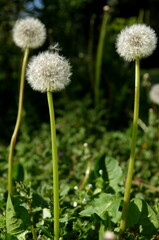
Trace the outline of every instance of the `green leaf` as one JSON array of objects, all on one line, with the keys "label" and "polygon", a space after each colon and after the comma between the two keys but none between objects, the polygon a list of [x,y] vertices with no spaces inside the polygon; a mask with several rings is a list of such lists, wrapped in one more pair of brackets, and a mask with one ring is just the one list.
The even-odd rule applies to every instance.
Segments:
[{"label": "green leaf", "polygon": [[33,209],[35,207],[47,208],[48,206],[48,205],[47,201],[42,198],[39,194],[35,193],[33,193],[32,196],[32,205]]},{"label": "green leaf", "polygon": [[132,200],[129,205],[129,207],[127,219],[127,226],[128,228],[133,226],[139,222],[139,220],[142,210],[142,201],[140,199],[136,199],[135,203],[133,200]]},{"label": "green leaf", "polygon": [[141,226],[141,230],[140,230],[143,235],[151,235],[155,233],[159,227],[159,220],[156,214],[152,208],[143,200],[139,199],[132,199],[129,206],[127,221],[127,228],[132,227],[135,225],[137,225]]},{"label": "green leaf", "polygon": [[96,179],[98,176],[99,178],[99,170],[102,169],[103,171],[102,177],[105,179],[107,179],[107,175],[105,167],[105,153],[103,156],[103,154],[98,158],[97,159],[95,165],[94,171]]},{"label": "green leaf", "polygon": [[47,237],[51,239],[53,239],[53,237],[50,233],[48,229],[45,228],[47,227],[41,226],[40,228],[43,234]]},{"label": "green leaf", "polygon": [[60,187],[60,196],[63,197],[67,195],[70,189],[70,185],[66,183],[62,183]]},{"label": "green leaf", "polygon": [[7,236],[7,240],[18,240],[18,238],[9,234],[7,234],[6,238]]},{"label": "green leaf", "polygon": [[13,169],[13,177],[15,181],[19,182],[23,182],[24,178],[24,170],[23,166],[19,163],[15,165]]},{"label": "green leaf", "polygon": [[7,240],[26,240],[26,234],[29,232],[27,231],[24,232],[20,234],[16,235],[16,237],[12,235],[8,234],[7,235]]},{"label": "green leaf", "polygon": [[29,214],[28,213],[26,209],[22,206],[20,206],[17,204],[15,203],[19,203],[19,200],[16,200],[14,197],[14,206],[12,200],[10,196],[11,195],[8,195],[6,211],[6,223],[7,233],[12,236],[12,235],[17,237],[19,238],[17,239],[22,239],[22,235],[23,235],[24,235],[25,230],[32,224],[30,220]]},{"label": "green leaf", "polygon": [[121,189],[121,185],[123,185],[123,177],[122,170],[117,160],[110,156],[108,156],[102,155],[101,157],[97,159],[95,167],[95,171],[94,172],[96,177],[99,177],[99,172],[100,168],[103,172],[102,175],[102,177],[110,188],[114,190],[114,192],[121,192],[122,188]]},{"label": "green leaf", "polygon": [[121,188],[122,187],[118,186],[123,184],[123,176],[121,167],[119,165],[118,161],[113,158],[114,157],[106,156],[105,159],[105,165],[107,173],[109,184],[110,187],[114,189],[115,192],[121,192]]},{"label": "green leaf", "polygon": [[91,204],[91,205],[85,208],[85,210],[81,211],[80,214],[81,216],[90,217],[94,214],[97,214],[102,220],[106,220],[108,216],[116,217],[118,214],[118,210],[120,205],[121,199],[122,198],[116,197],[117,196],[110,194],[106,194],[104,193],[100,195],[99,198],[95,199]]},{"label": "green leaf", "polygon": [[7,233],[12,235],[13,233],[13,235],[21,233],[23,230],[22,228],[21,230],[22,220],[17,218],[16,213],[14,209],[14,208],[10,195],[8,195],[6,210],[6,223]]}]

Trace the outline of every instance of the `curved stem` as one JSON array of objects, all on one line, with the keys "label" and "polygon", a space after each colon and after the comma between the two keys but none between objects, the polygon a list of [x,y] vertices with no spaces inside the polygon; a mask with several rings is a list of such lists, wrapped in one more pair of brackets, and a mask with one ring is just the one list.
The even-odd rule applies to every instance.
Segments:
[{"label": "curved stem", "polygon": [[51,134],[52,148],[52,155],[53,173],[53,188],[54,206],[54,240],[59,240],[59,192],[58,167],[58,157],[56,141],[56,130],[55,119],[53,102],[52,93],[49,91],[47,91],[47,96],[49,109],[50,119]]},{"label": "curved stem", "polygon": [[95,104],[98,104],[99,98],[99,90],[101,75],[101,67],[103,54],[104,42],[105,37],[107,28],[107,24],[109,20],[110,16],[107,12],[104,12],[104,14],[101,28],[100,33],[98,44],[97,51],[96,59],[95,74],[95,81],[94,88],[95,100]]},{"label": "curved stem", "polygon": [[91,167],[91,163],[90,159],[88,159],[87,164],[87,166],[84,178],[79,188],[81,191],[87,182],[90,174]]},{"label": "curved stem", "polygon": [[120,225],[120,230],[122,234],[125,231],[126,225],[127,216],[129,204],[130,197],[130,193],[132,182],[133,173],[134,169],[135,153],[136,144],[137,134],[138,121],[139,109],[139,105],[140,87],[140,62],[139,58],[136,58],[135,67],[135,88],[134,107],[133,126],[132,132],[132,136],[131,149],[129,163],[128,169],[126,182],[125,189],[124,199],[122,213],[122,217]]},{"label": "curved stem", "polygon": [[22,65],[21,74],[20,84],[19,97],[18,110],[16,122],[14,130],[11,138],[10,145],[9,153],[8,164],[8,193],[11,194],[12,194],[12,172],[13,158],[13,154],[16,141],[18,132],[19,130],[21,120],[23,105],[24,92],[25,78],[25,71],[28,57],[29,53],[29,49],[28,47],[25,51]]}]

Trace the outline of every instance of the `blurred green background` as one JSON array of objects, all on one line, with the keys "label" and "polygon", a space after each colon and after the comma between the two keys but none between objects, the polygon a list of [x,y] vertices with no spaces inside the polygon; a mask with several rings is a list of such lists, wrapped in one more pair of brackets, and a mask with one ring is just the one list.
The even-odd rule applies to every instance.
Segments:
[{"label": "blurred green background", "polygon": [[[12,29],[15,22],[18,18],[29,16],[38,17],[46,26],[48,35],[47,40],[42,48],[31,51],[30,56],[36,54],[40,51],[47,50],[50,45],[59,42],[61,53],[69,59],[72,66],[72,82],[65,92],[54,94],[55,102],[56,116],[60,115],[60,111],[64,111],[63,114],[69,114],[69,111],[76,111],[77,106],[84,109],[82,117],[86,117],[88,108],[94,108],[94,97],[93,90],[95,66],[97,47],[103,15],[103,5],[110,5],[110,18],[105,39],[102,67],[100,94],[100,101],[97,111],[104,108],[104,113],[102,118],[108,128],[113,130],[125,128],[128,126],[132,116],[134,87],[134,64],[126,62],[118,56],[115,50],[115,45],[116,37],[122,28],[133,23],[142,22],[152,26],[159,35],[159,0],[153,0],[132,1],[128,0],[111,0],[107,1],[101,0],[37,0],[33,1],[11,0],[0,0],[0,7],[0,71],[0,142],[4,144],[8,145],[14,127],[17,111],[20,72],[23,53],[14,43],[12,39]],[[26,82],[23,118],[29,132],[37,128],[44,122],[49,122],[48,110],[46,98],[45,94],[34,92]],[[141,65],[142,71],[141,75],[142,83],[140,116],[146,123],[148,114],[148,110],[151,105],[148,98],[148,92],[150,85],[159,82],[159,61],[158,57],[159,53],[159,47],[152,56],[142,61]],[[144,75],[148,71],[150,83],[143,84]]]}]

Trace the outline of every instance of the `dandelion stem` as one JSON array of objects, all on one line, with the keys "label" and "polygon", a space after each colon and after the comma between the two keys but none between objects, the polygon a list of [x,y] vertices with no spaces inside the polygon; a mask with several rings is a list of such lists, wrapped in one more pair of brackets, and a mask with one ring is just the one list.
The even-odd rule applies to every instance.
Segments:
[{"label": "dandelion stem", "polygon": [[12,194],[13,190],[12,183],[12,174],[13,156],[14,149],[16,142],[17,136],[19,129],[21,120],[23,105],[24,92],[25,78],[25,71],[28,57],[29,53],[29,48],[26,48],[24,55],[21,72],[20,86],[19,95],[18,111],[17,116],[15,127],[11,138],[10,145],[9,153],[8,164],[8,193],[11,194]]},{"label": "dandelion stem", "polygon": [[88,69],[89,77],[92,89],[94,90],[94,73],[93,58],[93,50],[94,34],[94,24],[96,16],[94,13],[91,17],[90,21],[89,34],[88,49]]},{"label": "dandelion stem", "polygon": [[52,155],[53,173],[53,190],[54,208],[54,240],[59,240],[59,194],[58,171],[58,157],[56,141],[56,132],[55,119],[54,110],[52,93],[49,91],[47,91],[47,96],[49,109],[50,119],[51,134],[52,148]]},{"label": "dandelion stem", "polygon": [[90,173],[91,167],[91,163],[90,159],[88,159],[87,164],[87,168],[86,169],[84,178],[79,188],[81,191],[83,189],[88,180]]},{"label": "dandelion stem", "polygon": [[98,44],[97,51],[96,59],[95,74],[95,81],[94,88],[95,100],[95,104],[98,104],[99,98],[99,91],[101,76],[101,70],[102,60],[103,54],[104,42],[105,37],[107,28],[107,24],[109,20],[110,16],[107,12],[106,10],[104,13],[104,14],[101,28],[100,33]]},{"label": "dandelion stem", "polygon": [[125,189],[124,199],[122,213],[122,217],[120,225],[120,232],[122,233],[125,231],[126,225],[127,216],[130,198],[130,193],[132,182],[133,173],[134,169],[135,156],[135,152],[137,135],[138,121],[139,109],[139,105],[140,87],[140,62],[139,58],[136,58],[135,67],[135,88],[134,107],[133,126],[132,132],[132,136],[131,149],[129,163],[128,169],[126,182]]}]

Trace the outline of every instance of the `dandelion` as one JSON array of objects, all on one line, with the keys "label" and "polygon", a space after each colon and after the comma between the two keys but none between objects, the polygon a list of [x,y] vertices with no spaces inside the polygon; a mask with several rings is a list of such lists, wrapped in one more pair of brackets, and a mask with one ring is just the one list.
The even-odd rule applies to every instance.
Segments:
[{"label": "dandelion", "polygon": [[26,48],[30,48],[35,49],[43,45],[44,42],[46,38],[46,30],[44,24],[39,20],[35,18],[29,17],[26,18],[17,20],[14,26],[13,31],[13,39],[16,45],[21,48],[25,49]]},{"label": "dandelion", "polygon": [[46,31],[45,27],[38,19],[32,18],[24,18],[26,19],[21,19],[16,22],[13,28],[13,39],[16,45],[24,49],[24,55],[22,64],[21,75],[20,84],[19,97],[18,110],[16,122],[14,130],[11,138],[10,145],[8,161],[8,193],[11,194],[13,193],[12,180],[12,175],[13,155],[14,149],[16,142],[17,137],[20,126],[23,107],[24,90],[25,82],[25,74],[26,66],[29,54],[29,48],[36,48],[42,45],[44,42],[46,38]]},{"label": "dandelion", "polygon": [[41,53],[37,56],[33,57],[28,66],[27,73],[27,78],[28,82],[34,90],[42,92],[48,92],[46,91],[54,92],[63,90],[70,82],[71,70],[69,62],[63,57],[58,54],[58,52],[53,52],[47,51],[42,53]]},{"label": "dandelion", "polygon": [[156,85],[153,85],[151,89],[149,94],[150,98],[151,101],[156,104],[159,105],[159,84],[154,84]]},{"label": "dandelion", "polygon": [[110,11],[110,7],[107,5],[106,4],[103,8],[104,11],[106,12]]},{"label": "dandelion", "polygon": [[42,92],[47,92],[48,105],[49,109],[50,119],[52,150],[52,154],[53,176],[53,185],[54,207],[54,240],[59,240],[59,188],[58,165],[58,157],[56,139],[56,130],[54,110],[52,92],[59,91],[63,89],[70,83],[71,69],[69,62],[63,57],[59,55],[59,54],[55,48],[55,52],[46,51],[33,58],[28,65],[27,72],[27,79],[29,83],[33,89]]},{"label": "dandelion", "polygon": [[122,216],[120,226],[120,233],[122,234],[125,230],[126,226],[126,222],[130,197],[130,193],[134,168],[135,158],[135,153],[137,134],[138,123],[139,107],[140,84],[140,59],[150,56],[152,54],[156,47],[157,42],[157,38],[155,33],[153,29],[148,26],[144,24],[134,24],[133,26],[127,27],[119,34],[117,39],[116,46],[118,54],[126,60],[131,61],[135,60],[135,85],[134,108],[133,123],[132,134],[131,149],[127,176],[125,188],[124,199],[123,203]]},{"label": "dandelion", "polygon": [[143,58],[145,58],[151,55],[155,49],[156,48],[157,40],[156,34],[152,28],[143,24],[135,24],[122,30],[117,39],[116,46],[118,54],[126,60],[128,61],[132,61],[136,60],[136,57]]},{"label": "dandelion", "polygon": [[106,231],[103,236],[103,240],[116,240],[116,238],[115,234],[111,231]]}]

